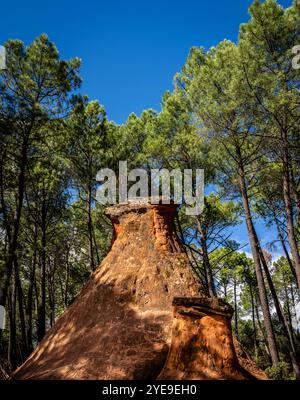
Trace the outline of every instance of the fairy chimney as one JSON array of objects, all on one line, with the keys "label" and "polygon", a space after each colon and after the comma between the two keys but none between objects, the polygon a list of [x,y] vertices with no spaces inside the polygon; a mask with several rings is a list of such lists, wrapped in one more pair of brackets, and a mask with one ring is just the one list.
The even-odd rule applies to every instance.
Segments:
[{"label": "fairy chimney", "polygon": [[[73,302],[59,318],[27,360],[13,374],[12,379],[155,379],[163,369],[167,359],[171,341],[173,320],[172,303],[174,297],[205,298],[204,291],[194,275],[187,257],[177,237],[174,224],[176,204],[150,204],[143,200],[138,202],[107,207],[106,214],[113,223],[113,241],[109,253],[94,273]],[[232,343],[231,331],[228,324],[226,331]]]},{"label": "fairy chimney", "polygon": [[173,301],[174,310],[174,314],[171,345],[165,365],[157,379],[188,380],[225,380],[266,379],[266,377],[256,366],[245,353],[238,358],[233,337],[231,330],[231,320],[233,313],[233,308],[228,304],[220,299],[204,297],[175,297]]}]

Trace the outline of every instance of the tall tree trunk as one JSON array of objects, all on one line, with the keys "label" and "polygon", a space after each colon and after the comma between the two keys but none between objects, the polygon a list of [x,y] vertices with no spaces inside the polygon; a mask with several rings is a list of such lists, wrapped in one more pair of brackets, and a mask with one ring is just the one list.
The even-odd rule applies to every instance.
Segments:
[{"label": "tall tree trunk", "polygon": [[41,341],[46,333],[46,210],[45,193],[43,193],[42,205],[41,228],[41,243],[42,247],[41,252],[41,262],[40,285],[40,300],[38,312],[38,327],[37,332],[38,340]]},{"label": "tall tree trunk", "polygon": [[68,305],[69,284],[69,249],[68,251],[66,261],[66,266],[65,279],[64,294],[63,298],[64,300],[64,304],[66,308]]},{"label": "tall tree trunk", "polygon": [[94,248],[96,253],[97,265],[98,267],[100,264],[100,259],[98,247],[96,240],[96,237],[95,232],[94,225],[92,225],[92,232],[93,236]]},{"label": "tall tree trunk", "polygon": [[3,168],[4,164],[4,160],[6,155],[6,151],[4,150],[2,154],[0,165],[0,189],[1,213],[3,217],[3,224],[5,228],[6,232],[5,249],[6,252],[6,241],[11,242],[11,227],[9,222],[8,219],[5,201],[4,194],[5,193],[4,176]]},{"label": "tall tree trunk", "polygon": [[11,286],[10,294],[9,309],[9,333],[8,356],[8,360],[11,372],[15,370],[17,366],[17,357],[16,350],[17,346],[16,325],[16,290],[15,279],[12,279]]},{"label": "tall tree trunk", "polygon": [[94,271],[95,269],[95,264],[93,250],[93,231],[92,212],[92,204],[91,187],[88,188],[87,197],[87,209],[88,219],[87,223],[88,227],[89,250],[89,255],[91,270]]},{"label": "tall tree trunk", "polygon": [[224,284],[224,296],[226,300],[227,298],[227,284]]},{"label": "tall tree trunk", "polygon": [[287,144],[284,144],[283,149],[283,195],[285,206],[286,217],[287,227],[287,232],[289,244],[291,251],[295,270],[297,277],[297,285],[300,289],[300,257],[295,233],[294,229],[293,212],[293,207],[291,197],[290,167],[290,163],[288,151]]},{"label": "tall tree trunk", "polygon": [[201,223],[197,217],[197,226],[200,237],[200,241],[202,250],[203,268],[204,266],[205,276],[207,281],[208,291],[210,297],[217,297],[217,295],[213,277],[211,265],[209,259],[207,244],[206,239],[206,233],[203,229]]},{"label": "tall tree trunk", "polygon": [[259,311],[258,306],[259,308],[258,301],[254,299],[255,307],[255,311],[257,322],[261,335],[263,339],[264,347],[265,345],[266,352],[269,358],[269,361],[272,362],[271,356],[270,353],[268,346],[267,337],[265,330],[263,328],[260,318]]},{"label": "tall tree trunk", "polygon": [[295,219],[296,223],[296,227],[298,227],[298,233],[300,233],[299,231],[300,227],[300,194],[298,190],[297,189],[296,180],[295,182],[295,177],[293,169],[293,165],[292,164],[290,169],[291,175],[291,190],[293,194],[294,199],[296,208],[296,217]]},{"label": "tall tree trunk", "polygon": [[246,224],[251,248],[252,252],[256,276],[258,285],[258,289],[260,301],[264,319],[264,324],[267,334],[267,340],[272,362],[275,366],[279,361],[279,357],[271,317],[267,295],[262,271],[261,267],[259,251],[258,244],[259,246],[257,235],[253,223],[250,208],[248,194],[246,186],[244,168],[239,148],[237,148],[237,152],[240,161],[239,166],[239,183],[243,204],[244,212],[246,220]]},{"label": "tall tree trunk", "polygon": [[278,218],[277,218],[275,213],[273,210],[273,214],[275,223],[280,241],[286,257],[290,268],[292,273],[293,273],[297,286],[298,286],[297,274],[296,273],[293,263],[291,259],[285,243],[284,238],[281,231],[279,224]]},{"label": "tall tree trunk", "polygon": [[296,325],[296,332],[298,332],[298,320],[297,309],[295,299],[294,292],[292,284],[290,284],[290,290],[292,303],[295,317]]},{"label": "tall tree trunk", "polygon": [[201,238],[201,244],[203,256],[203,265],[205,270],[205,274],[207,279],[208,291],[210,297],[217,297],[212,271],[209,259],[207,247],[205,238]]},{"label": "tall tree trunk", "polygon": [[239,340],[239,336],[238,323],[238,316],[237,299],[236,283],[236,279],[234,279],[234,302],[235,314],[234,312],[235,318],[235,334],[238,340]]},{"label": "tall tree trunk", "polygon": [[27,134],[23,142],[21,156],[16,198],[16,208],[12,225],[11,240],[9,243],[8,253],[5,264],[4,268],[0,268],[0,305],[5,307],[10,279],[12,272],[17,248],[21,215],[22,211],[24,194],[25,182],[25,174],[27,162],[27,153],[28,141],[29,137]]},{"label": "tall tree trunk", "polygon": [[263,267],[272,296],[277,314],[286,340],[287,346],[289,349],[289,353],[294,371],[297,379],[300,379],[300,370],[298,365],[294,342],[291,330],[284,314],[275,289],[264,255],[260,249],[260,256]]},{"label": "tall tree trunk", "polygon": [[291,331],[292,329],[292,315],[290,305],[290,299],[289,299],[287,287],[285,281],[285,277],[283,273],[282,275],[282,280],[284,289],[285,297],[285,301],[288,318],[288,321],[289,325]]},{"label": "tall tree trunk", "polygon": [[50,327],[52,327],[54,325],[55,319],[55,293],[54,284],[52,280],[51,281],[48,285],[49,306]]},{"label": "tall tree trunk", "polygon": [[[179,217],[178,213],[176,213],[176,217],[177,228],[179,232],[180,238],[185,254],[186,254],[189,261],[190,266],[197,276],[199,280],[206,289],[207,285],[207,278],[205,274],[204,278],[205,282],[203,282],[203,280],[199,272],[199,270],[195,265],[197,266],[198,264],[197,260],[192,250],[190,248],[190,252],[187,251],[188,246],[186,244],[184,236]],[[192,262],[191,259],[192,258],[195,264],[194,266]]]},{"label": "tall tree trunk", "polygon": [[25,359],[28,355],[28,348],[27,344],[28,344],[27,340],[26,327],[25,315],[24,308],[25,310],[23,299],[24,301],[24,298],[22,286],[19,273],[19,270],[18,261],[16,257],[14,261],[15,271],[15,283],[17,291],[18,305],[19,314],[21,331],[22,340],[21,353],[22,359]]},{"label": "tall tree trunk", "polygon": [[254,335],[253,339],[254,341],[254,347],[255,359],[257,359],[258,355],[258,354],[257,335],[255,319],[255,306],[254,301],[253,290],[251,284],[249,284],[249,288],[251,301],[251,308],[252,320]]},{"label": "tall tree trunk", "polygon": [[32,325],[33,303],[33,293],[35,285],[35,278],[37,259],[37,237],[38,233],[37,228],[37,224],[35,223],[34,235],[33,252],[32,263],[30,273],[30,278],[27,295],[27,305],[26,309],[27,319],[27,332],[28,348],[28,352],[31,353],[33,349],[32,332]]},{"label": "tall tree trunk", "polygon": [[48,282],[49,282],[48,286],[49,298],[50,320],[50,324],[51,328],[54,325],[55,321],[55,308],[56,304],[55,301],[56,287],[55,283],[56,265],[56,257],[54,257],[53,261],[53,265],[51,269],[51,274],[49,274],[49,278]]}]

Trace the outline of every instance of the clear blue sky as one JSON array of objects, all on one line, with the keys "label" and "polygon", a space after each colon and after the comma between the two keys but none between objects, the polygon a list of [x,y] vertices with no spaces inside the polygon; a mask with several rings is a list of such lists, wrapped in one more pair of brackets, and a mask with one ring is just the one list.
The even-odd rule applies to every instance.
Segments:
[{"label": "clear blue sky", "polygon": [[[240,23],[247,21],[248,17],[247,9],[252,0],[183,0],[137,1],[91,0],[81,1],[75,0],[33,1],[8,0],[0,3],[0,45],[10,38],[19,38],[27,44],[42,32],[47,33],[50,39],[56,43],[62,57],[69,58],[78,55],[82,60],[81,74],[84,80],[82,91],[92,99],[97,98],[104,104],[109,118],[121,123],[125,121],[130,112],[140,113],[145,108],[159,109],[161,96],[166,89],[172,89],[172,77],[183,66],[191,46],[199,45],[209,48],[225,38],[236,41]],[[291,0],[280,0],[284,6],[291,4]]]},{"label": "clear blue sky", "polygon": [[[249,20],[248,9],[253,0],[186,0],[182,1],[170,0],[135,1],[57,0],[46,2],[31,0],[24,1],[16,0],[1,1],[0,10],[0,45],[10,38],[18,38],[28,44],[42,32],[47,33],[50,39],[55,42],[63,58],[80,57],[82,61],[81,74],[83,78],[82,92],[92,99],[98,99],[105,106],[109,118],[119,123],[123,123],[131,112],[139,114],[146,108],[159,109],[161,97],[165,90],[172,89],[172,79],[175,73],[180,70],[186,60],[190,46],[203,46],[207,49],[225,38],[236,41],[240,24]],[[258,222],[259,234],[264,243],[275,237],[274,229],[268,231]],[[245,227],[241,226],[235,232],[233,237],[243,243],[247,242]],[[291,4],[293,0],[280,0],[279,3],[286,7]]]}]

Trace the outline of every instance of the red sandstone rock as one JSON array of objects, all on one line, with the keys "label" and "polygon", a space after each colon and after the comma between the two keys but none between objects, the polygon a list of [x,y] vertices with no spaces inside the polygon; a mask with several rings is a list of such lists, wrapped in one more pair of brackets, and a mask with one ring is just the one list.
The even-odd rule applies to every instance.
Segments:
[{"label": "red sandstone rock", "polygon": [[239,361],[235,351],[231,328],[231,319],[233,312],[232,307],[220,300],[215,298],[213,299],[205,297],[199,298],[188,298],[175,298],[173,302],[174,308],[174,316],[171,345],[165,365],[158,378],[159,379],[199,379],[203,380],[212,379],[232,379],[237,380],[265,378],[262,373],[259,377],[254,369],[251,372],[243,367]]},{"label": "red sandstone rock", "polygon": [[107,214],[113,222],[114,232],[114,239],[110,252],[71,305],[58,320],[26,362],[13,374],[13,379],[123,379],[156,378],[165,361],[170,341],[172,321],[172,300],[174,296],[198,296],[200,288],[191,272],[186,256],[182,251],[175,232],[173,222],[176,205],[161,205],[153,206],[146,204],[129,205],[114,206],[107,209]]},{"label": "red sandstone rock", "polygon": [[[150,205],[142,202],[138,204],[119,205],[108,208],[107,213],[113,224],[114,232],[111,250],[77,297],[55,324],[24,364],[13,374],[12,379],[139,379],[156,378],[162,369],[166,360],[171,340],[173,319],[172,302],[174,296],[201,297],[205,294],[191,271],[189,262],[179,243],[174,227],[175,205]],[[231,336],[229,323],[221,328],[219,319],[209,316],[206,321],[214,338],[222,331],[226,340]],[[230,345],[231,357],[235,358],[231,340]],[[227,378],[240,379],[234,373]],[[217,373],[210,377],[214,379],[220,377]],[[207,344],[207,349],[212,347]]]}]

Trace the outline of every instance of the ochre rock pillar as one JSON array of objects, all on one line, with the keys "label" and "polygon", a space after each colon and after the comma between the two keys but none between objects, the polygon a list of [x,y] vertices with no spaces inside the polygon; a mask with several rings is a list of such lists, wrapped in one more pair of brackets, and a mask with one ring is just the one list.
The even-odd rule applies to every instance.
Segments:
[{"label": "ochre rock pillar", "polygon": [[[194,376],[203,379],[242,378],[243,374],[234,369],[236,361],[232,347],[232,338],[229,324],[232,311],[229,306],[213,305],[213,302],[205,297],[205,291],[193,273],[190,263],[177,237],[174,222],[176,211],[176,204],[150,204],[144,200],[129,204],[120,204],[107,208],[106,213],[113,225],[113,239],[110,251],[71,304],[58,319],[24,364],[14,372],[11,379],[155,379],[160,374],[167,358],[172,336],[172,326],[173,322],[172,303],[174,297],[187,297],[179,303],[175,303],[175,321],[173,329],[173,343],[166,366],[163,373],[185,379]],[[201,297],[201,306],[193,303],[195,296]],[[212,371],[214,362],[218,372]],[[222,339],[226,345],[219,346]],[[178,354],[176,349],[183,349]]]},{"label": "ochre rock pillar", "polygon": [[13,375],[13,379],[155,379],[165,363],[171,339],[172,321],[172,301],[174,296],[198,296],[203,294],[203,288],[194,275],[186,254],[182,249],[175,230],[174,219],[177,207],[173,204],[149,204],[145,199],[133,203],[116,205],[106,208],[106,214],[113,223],[113,239],[110,251],[70,306],[67,308],[24,364]]},{"label": "ochre rock pillar", "polygon": [[158,378],[159,379],[199,379],[203,380],[212,379],[231,379],[235,380],[252,379],[257,379],[257,377],[248,372],[240,365],[235,351],[231,327],[231,320],[233,313],[232,307],[228,304],[216,298],[198,297],[175,297],[173,301],[174,315],[172,334],[172,341],[166,363]]}]

